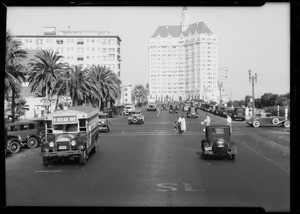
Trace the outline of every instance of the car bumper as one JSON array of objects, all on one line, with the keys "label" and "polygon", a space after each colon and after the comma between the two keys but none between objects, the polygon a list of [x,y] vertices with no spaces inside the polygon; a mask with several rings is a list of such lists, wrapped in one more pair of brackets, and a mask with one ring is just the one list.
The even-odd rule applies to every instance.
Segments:
[{"label": "car bumper", "polygon": [[69,151],[49,152],[42,153],[43,158],[47,158],[60,157],[77,157],[81,156],[82,151],[80,150],[67,150]]},{"label": "car bumper", "polygon": [[108,127],[106,126],[101,126],[99,127],[101,132],[101,130],[108,130]]},{"label": "car bumper", "polygon": [[139,120],[129,120],[129,122],[134,123],[142,123],[144,121],[141,119],[137,119]]}]

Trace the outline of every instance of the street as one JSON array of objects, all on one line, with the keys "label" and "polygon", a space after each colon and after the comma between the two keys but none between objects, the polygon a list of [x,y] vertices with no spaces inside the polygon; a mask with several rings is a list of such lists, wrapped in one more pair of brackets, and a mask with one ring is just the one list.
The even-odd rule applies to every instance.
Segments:
[{"label": "street", "polygon": [[[170,207],[174,206],[213,207],[261,207],[267,211],[290,211],[290,131],[283,127],[265,127],[255,128],[248,126],[242,121],[232,121],[233,132],[230,139],[237,144],[237,151],[236,160],[217,158],[204,160],[196,153],[201,150],[200,143],[204,138],[203,125],[199,124],[205,119],[205,112],[198,110],[200,118],[186,118],[187,128],[187,133],[180,135],[174,133],[174,123],[177,119],[177,115],[161,109],[159,118],[156,112],[148,112],[144,106],[142,109],[145,116],[145,123],[128,125],[127,116],[122,116],[110,119],[111,129],[110,133],[101,133],[99,145],[99,150],[90,157],[86,165],[82,165],[72,162],[59,162],[50,166],[43,166],[40,147],[33,149],[24,149],[20,153],[12,155],[6,158],[6,198],[7,206],[151,206]],[[212,124],[226,124],[226,119],[210,114]],[[186,112],[179,112],[186,117]]]}]

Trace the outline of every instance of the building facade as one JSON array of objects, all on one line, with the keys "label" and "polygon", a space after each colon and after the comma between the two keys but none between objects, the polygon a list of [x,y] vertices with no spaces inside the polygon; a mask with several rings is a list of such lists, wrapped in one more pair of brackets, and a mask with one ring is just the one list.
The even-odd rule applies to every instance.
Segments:
[{"label": "building facade", "polygon": [[22,42],[22,48],[26,50],[49,50],[58,51],[58,53],[64,57],[62,61],[69,63],[70,66],[81,65],[85,68],[94,65],[99,65],[108,67],[117,74],[120,80],[122,76],[121,71],[121,56],[120,45],[121,41],[120,36],[110,35],[108,31],[70,31],[72,30],[57,31],[55,27],[44,27],[44,35],[16,35],[15,37]]},{"label": "building facade", "polygon": [[132,102],[132,85],[123,85],[122,87],[121,94],[120,105],[122,105],[131,104]]},{"label": "building facade", "polygon": [[149,83],[150,97],[161,101],[168,100],[172,100],[177,101],[189,99],[198,99],[218,101],[218,42],[217,38],[205,24],[204,22],[198,22],[189,24],[188,13],[186,6],[182,11],[182,20],[181,25],[173,26],[159,26],[150,39],[150,43],[148,47],[149,65]]}]

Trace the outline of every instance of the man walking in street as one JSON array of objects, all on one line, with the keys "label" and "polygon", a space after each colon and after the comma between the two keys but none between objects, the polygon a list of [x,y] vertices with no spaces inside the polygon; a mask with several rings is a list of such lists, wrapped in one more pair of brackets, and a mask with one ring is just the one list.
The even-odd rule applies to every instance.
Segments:
[{"label": "man walking in street", "polygon": [[205,125],[204,129],[203,130],[204,133],[206,129],[206,126],[209,126],[211,121],[209,116],[208,115],[207,113],[206,115],[206,119],[200,123],[203,125]]},{"label": "man walking in street", "polygon": [[186,133],[186,121],[183,115],[181,117],[181,129],[183,133]]},{"label": "man walking in street", "polygon": [[230,135],[232,132],[232,125],[231,124],[232,120],[230,116],[228,114],[227,117],[227,124],[225,124],[230,126]]},{"label": "man walking in street", "polygon": [[158,105],[157,106],[157,117],[161,116],[160,115],[160,109]]}]

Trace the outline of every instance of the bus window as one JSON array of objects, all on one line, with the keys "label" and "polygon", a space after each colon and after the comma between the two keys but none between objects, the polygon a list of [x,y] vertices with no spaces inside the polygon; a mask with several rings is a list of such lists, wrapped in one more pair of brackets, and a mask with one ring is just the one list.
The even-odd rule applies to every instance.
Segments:
[{"label": "bus window", "polygon": [[83,131],[86,132],[86,119],[79,119],[79,131]]},{"label": "bus window", "polygon": [[78,130],[78,125],[76,124],[66,124],[66,132],[77,132]]}]

